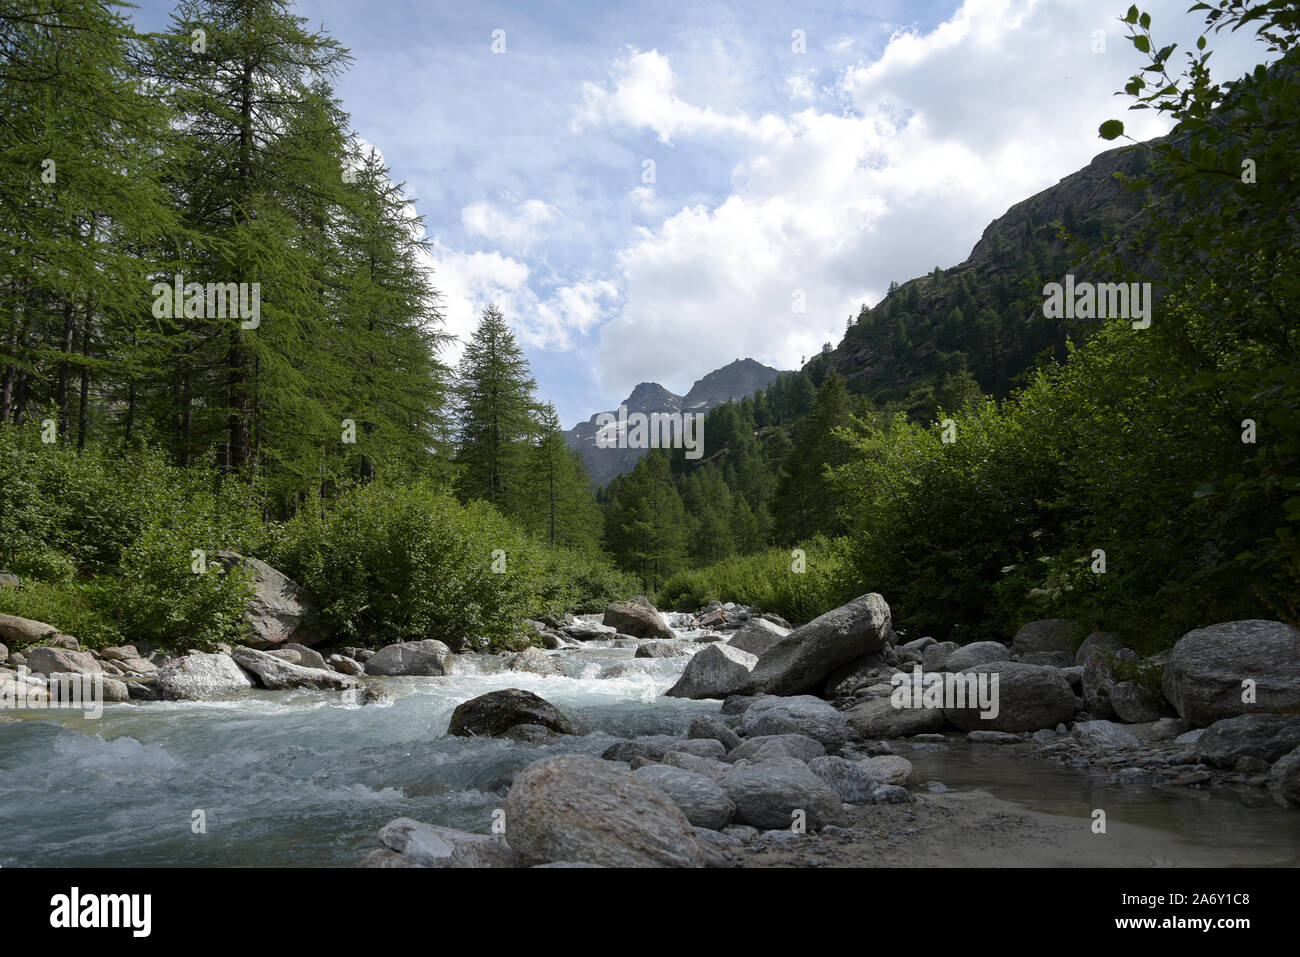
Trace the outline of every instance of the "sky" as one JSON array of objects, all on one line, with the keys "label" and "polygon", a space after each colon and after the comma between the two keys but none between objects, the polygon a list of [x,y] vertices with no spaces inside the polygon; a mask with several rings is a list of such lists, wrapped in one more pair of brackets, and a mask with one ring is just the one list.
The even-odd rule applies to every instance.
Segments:
[{"label": "sky", "polygon": [[[1128,99],[1113,95],[1145,61],[1125,37],[1126,0],[855,0],[845,2],[542,0],[298,0],[295,11],[348,47],[354,61],[335,87],[359,137],[377,148],[423,218],[446,331],[467,339],[488,301],[500,305],[529,358],[541,398],[554,402],[566,427],[616,405],[638,382],[655,381],[682,395],[706,372],[745,356],[787,370],[841,337],[848,317],[879,301],[890,284],[964,261],[986,226],[1011,206],[1058,181],[1110,146],[1096,135],[1102,120],[1120,117],[1138,140],[1168,131],[1154,111],[1128,112]],[[1147,0],[1157,38],[1190,50],[1200,22],[1185,12],[1191,0]],[[1239,35],[1214,39],[1216,73],[1238,75],[1263,58],[1262,47]],[[164,28],[171,2],[136,0],[140,29]]]}]

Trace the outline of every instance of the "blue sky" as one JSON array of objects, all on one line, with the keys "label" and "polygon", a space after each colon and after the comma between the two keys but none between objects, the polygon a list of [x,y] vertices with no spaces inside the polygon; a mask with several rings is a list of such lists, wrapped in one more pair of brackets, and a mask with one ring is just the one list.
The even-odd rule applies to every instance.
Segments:
[{"label": "blue sky", "polygon": [[[300,0],[296,11],[349,47],[355,61],[336,87],[359,135],[379,149],[424,218],[448,330],[466,337],[489,299],[501,304],[529,355],[542,397],[554,401],[566,427],[616,403],[639,381],[655,380],[682,394],[703,373],[746,355],[785,369],[841,335],[848,316],[899,281],[963,260],[989,220],[1083,165],[1106,146],[1095,135],[1101,120],[1121,115],[1139,137],[1166,131],[1151,113],[1128,114],[1113,93],[1141,63],[1117,21],[1129,3],[1106,0],[860,0],[856,2],[488,2]],[[1186,0],[1147,2],[1158,36],[1187,43],[1196,36]],[[1238,73],[1261,57],[1246,38],[1234,38],[1215,56],[1225,73]],[[163,27],[172,3],[143,0],[135,18],[143,30]],[[504,31],[504,52],[493,52],[494,31]]]}]

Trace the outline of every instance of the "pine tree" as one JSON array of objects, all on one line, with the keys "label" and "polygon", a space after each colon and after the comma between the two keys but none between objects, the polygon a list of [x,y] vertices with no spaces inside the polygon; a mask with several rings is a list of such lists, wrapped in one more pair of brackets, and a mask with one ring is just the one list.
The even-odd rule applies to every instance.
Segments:
[{"label": "pine tree", "polygon": [[793,447],[786,459],[773,507],[777,527],[776,536],[782,543],[793,544],[819,534],[834,535],[842,531],[843,526],[838,514],[838,499],[827,476],[827,469],[839,466],[847,460],[848,447],[835,433],[835,429],[850,425],[853,403],[840,376],[834,372],[827,379],[818,393],[813,409],[798,425]]},{"label": "pine tree", "polygon": [[554,405],[548,402],[539,409],[535,426],[536,438],[529,456],[527,474],[527,500],[522,519],[526,527],[541,539],[553,545],[561,545],[589,550],[599,546],[603,530],[603,517],[594,497],[592,483],[578,455],[567,446]]},{"label": "pine tree", "polygon": [[652,593],[683,563],[686,551],[688,523],[682,501],[673,482],[666,450],[653,450],[640,459],[634,469],[613,487],[606,517],[606,545],[621,566],[640,577],[645,588]]},{"label": "pine tree", "polygon": [[509,514],[520,509],[528,437],[533,433],[534,391],[536,385],[529,373],[528,363],[496,304],[484,308],[479,326],[465,348],[458,371],[458,410],[457,459],[464,469],[459,477],[459,492],[464,499],[484,499]]}]

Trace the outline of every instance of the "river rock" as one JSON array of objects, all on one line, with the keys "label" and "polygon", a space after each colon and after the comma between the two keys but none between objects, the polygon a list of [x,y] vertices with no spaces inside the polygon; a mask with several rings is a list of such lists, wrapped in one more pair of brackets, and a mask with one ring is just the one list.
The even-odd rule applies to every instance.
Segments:
[{"label": "river rock", "polygon": [[759,659],[749,676],[744,689],[752,693],[791,695],[820,690],[837,668],[862,656],[883,650],[893,637],[889,607],[880,595],[872,593],[861,596],[797,629],[767,650]]},{"label": "river rock", "polygon": [[888,669],[881,654],[873,653],[861,657],[835,670],[828,678],[822,694],[827,698],[848,697],[865,685],[877,681],[882,673]]},{"label": "river rock", "polygon": [[644,758],[656,763],[663,760],[667,751],[667,746],[658,741],[634,740],[617,741],[602,753],[601,758],[608,761],[630,763],[637,758]]},{"label": "river rock", "polygon": [[1029,732],[1054,726],[1073,719],[1076,700],[1068,681],[1058,669],[1014,662],[992,662],[961,671],[957,676],[999,675],[995,698],[997,716],[982,718],[980,708],[971,702],[973,689],[968,686],[966,707],[944,707],[944,713],[948,721],[963,731],[982,730]]},{"label": "river rock", "polygon": [[0,614],[0,640],[11,641],[20,646],[44,641],[52,635],[57,634],[57,630],[54,626],[34,620],[7,614]]},{"label": "river rock", "polygon": [[345,646],[338,650],[342,655],[360,663],[364,665],[375,653],[373,650],[354,646]]},{"label": "river rock", "polygon": [[702,715],[695,718],[688,729],[687,736],[692,739],[712,739],[720,742],[726,751],[732,750],[741,744],[741,739],[734,731],[717,718],[710,715]]},{"label": "river rock", "polygon": [[732,766],[722,761],[677,750],[670,750],[664,755],[661,763],[706,776],[716,782],[720,782],[723,776],[731,771]]},{"label": "river rock", "polygon": [[509,670],[531,673],[546,676],[564,676],[563,670],[552,657],[539,647],[535,646],[530,646],[521,652],[511,657],[507,664]]},{"label": "river rock", "polygon": [[724,761],[733,764],[738,761],[743,760],[758,762],[771,759],[789,757],[805,762],[825,754],[825,747],[814,739],[802,734],[775,734],[748,738],[739,746],[726,754]]},{"label": "river rock", "polygon": [[692,754],[696,756],[719,761],[724,758],[728,750],[721,741],[711,738],[703,738],[699,739],[690,739],[679,741],[670,746],[670,750]]},{"label": "river rock", "polygon": [[1196,743],[1197,754],[1204,763],[1220,768],[1233,768],[1241,757],[1249,757],[1272,763],[1300,745],[1300,716],[1256,713],[1218,720],[1210,725]]},{"label": "river rock", "polygon": [[890,694],[867,698],[847,713],[846,720],[851,730],[860,738],[881,739],[895,739],[920,734],[942,732],[950,726],[942,708],[911,707],[907,708],[895,707]]},{"label": "river rock", "polygon": [[358,687],[360,683],[357,678],[341,674],[333,670],[297,665],[262,650],[240,646],[232,650],[231,657],[241,667],[257,676],[263,687],[272,690],[304,689],[317,690],[341,690]]},{"label": "river rock", "polygon": [[1004,644],[994,641],[980,641],[959,647],[950,653],[942,666],[946,671],[955,672],[990,662],[1010,660],[1010,651]]},{"label": "river rock", "polygon": [[651,641],[639,645],[634,653],[634,658],[667,658],[684,656],[686,652],[679,644],[665,641]]},{"label": "river rock", "polygon": [[323,656],[313,649],[301,644],[289,641],[276,650],[297,653],[300,661],[294,662],[308,668],[314,668],[324,670],[331,670]]},{"label": "river rock", "polygon": [[563,628],[562,632],[571,639],[582,642],[609,639],[616,635],[618,630],[592,621],[580,620]]},{"label": "river rock", "polygon": [[[427,824],[407,818],[398,818],[385,825],[379,832],[379,838],[388,848],[405,859],[409,866],[436,868],[507,868],[516,866],[515,855],[502,837],[469,833],[445,827]],[[390,863],[379,866],[395,866]]]},{"label": "river rock", "polygon": [[680,809],[693,826],[717,831],[728,825],[735,813],[735,805],[718,783],[708,776],[674,766],[658,764],[640,768],[632,772],[634,776],[659,789]]},{"label": "river rock", "polygon": [[244,641],[247,646],[257,649],[279,647],[292,640],[302,645],[316,644],[325,636],[318,620],[314,603],[306,591],[282,573],[260,560],[226,550],[219,550],[213,555],[214,561],[228,571],[238,567],[250,574],[254,592],[246,611],[250,630]]},{"label": "river rock", "polygon": [[704,853],[686,816],[659,788],[587,755],[568,755],[535,761],[517,775],[506,800],[506,841],[524,865],[560,861],[576,861],[613,867],[699,867],[704,863]]},{"label": "river rock", "polygon": [[1019,630],[1012,642],[1012,648],[1021,655],[1025,655],[1046,652],[1067,652],[1071,657],[1075,655],[1084,631],[1083,627],[1079,622],[1066,619],[1046,619],[1028,623]]},{"label": "river rock", "polygon": [[7,646],[0,642],[0,664],[4,664],[7,660],[9,654]]},{"label": "river rock", "polygon": [[157,687],[164,700],[204,700],[252,688],[254,684],[252,679],[229,655],[193,653],[172,660],[157,671]]},{"label": "river rock", "polygon": [[1110,691],[1110,705],[1119,721],[1132,724],[1152,722],[1159,720],[1165,713],[1163,698],[1160,694],[1137,682],[1123,681],[1114,684]]},{"label": "river rock", "polygon": [[394,643],[383,647],[365,662],[365,673],[372,676],[439,676],[451,674],[453,665],[453,656],[447,645],[434,639]]},{"label": "river rock", "polygon": [[962,647],[953,641],[945,641],[933,644],[924,649],[922,656],[922,668],[924,672],[940,672],[948,670],[947,663],[950,656]]},{"label": "river rock", "polygon": [[805,735],[817,741],[829,750],[835,750],[844,744],[849,735],[849,728],[843,714],[827,703],[813,696],[803,695],[788,697],[766,697],[754,702],[742,717],[741,726],[748,737],[789,734]]},{"label": "river rock", "polygon": [[725,643],[714,643],[694,655],[688,663],[681,677],[665,694],[669,696],[695,699],[724,698],[740,690],[748,681],[751,671],[760,660],[754,655],[732,647]]},{"label": "river rock", "polygon": [[894,785],[901,786],[907,783],[913,772],[913,767],[910,761],[898,755],[887,754],[859,759],[857,763],[864,774],[879,781],[885,785]]},{"label": "river rock", "polygon": [[722,787],[735,805],[737,820],[758,828],[789,829],[796,820],[795,811],[803,811],[808,830],[818,830],[827,825],[841,825],[848,822],[839,795],[801,761],[793,758],[777,758],[736,767],[723,779]]},{"label": "river rock", "polygon": [[330,667],[341,674],[353,676],[361,676],[365,674],[364,667],[360,662],[348,656],[339,654],[331,654],[328,660]]},{"label": "river rock", "polygon": [[[1214,625],[1189,632],[1176,643],[1163,677],[1163,693],[1181,716],[1199,727],[1252,710],[1300,711],[1300,631],[1281,622],[1264,620],[1244,620]],[[1256,699],[1254,704],[1243,703],[1243,682],[1246,678],[1255,681]]]},{"label": "river rock", "polygon": [[71,650],[55,647],[42,646],[27,649],[27,667],[34,673],[46,675],[61,673],[84,674],[88,675],[102,673],[103,669],[99,661],[89,652]]},{"label": "river rock", "polygon": [[731,637],[728,643],[733,647],[760,657],[774,645],[790,634],[790,629],[781,627],[763,618],[751,618]]},{"label": "river rock", "polygon": [[884,783],[871,775],[861,762],[834,756],[815,757],[808,762],[809,769],[831,787],[837,794],[843,803],[854,804],[863,804],[870,803],[872,794]]},{"label": "river rock", "polygon": [[612,603],[606,610],[603,617],[603,624],[613,628],[619,633],[641,638],[674,639],[676,635],[653,605],[644,596],[638,596],[628,601]]},{"label": "river rock", "polygon": [[1283,799],[1292,804],[1300,804],[1300,746],[1275,762],[1269,773],[1269,784]]},{"label": "river rock", "polygon": [[1140,746],[1140,740],[1121,725],[1107,720],[1094,720],[1090,721],[1081,721],[1075,724],[1072,735],[1083,744],[1094,747],[1112,749],[1136,748]]},{"label": "river rock", "polygon": [[1074,661],[1075,665],[1084,666],[1093,655],[1099,652],[1117,653],[1125,647],[1119,634],[1108,632],[1093,632],[1086,637],[1077,650]]},{"label": "river rock", "polygon": [[510,727],[521,724],[540,725],[561,734],[576,734],[575,730],[568,718],[553,705],[533,693],[519,689],[504,689],[489,692],[459,704],[452,714],[448,730],[448,735],[501,737]]}]

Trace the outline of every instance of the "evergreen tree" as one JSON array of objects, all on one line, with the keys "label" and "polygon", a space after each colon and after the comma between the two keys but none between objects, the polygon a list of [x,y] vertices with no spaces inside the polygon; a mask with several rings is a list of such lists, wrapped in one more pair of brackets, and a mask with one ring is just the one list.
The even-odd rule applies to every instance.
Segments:
[{"label": "evergreen tree", "polygon": [[682,500],[673,482],[666,450],[652,450],[639,460],[635,468],[612,488],[610,502],[606,515],[606,545],[621,567],[639,576],[647,591],[653,593],[685,560],[688,524]]}]

